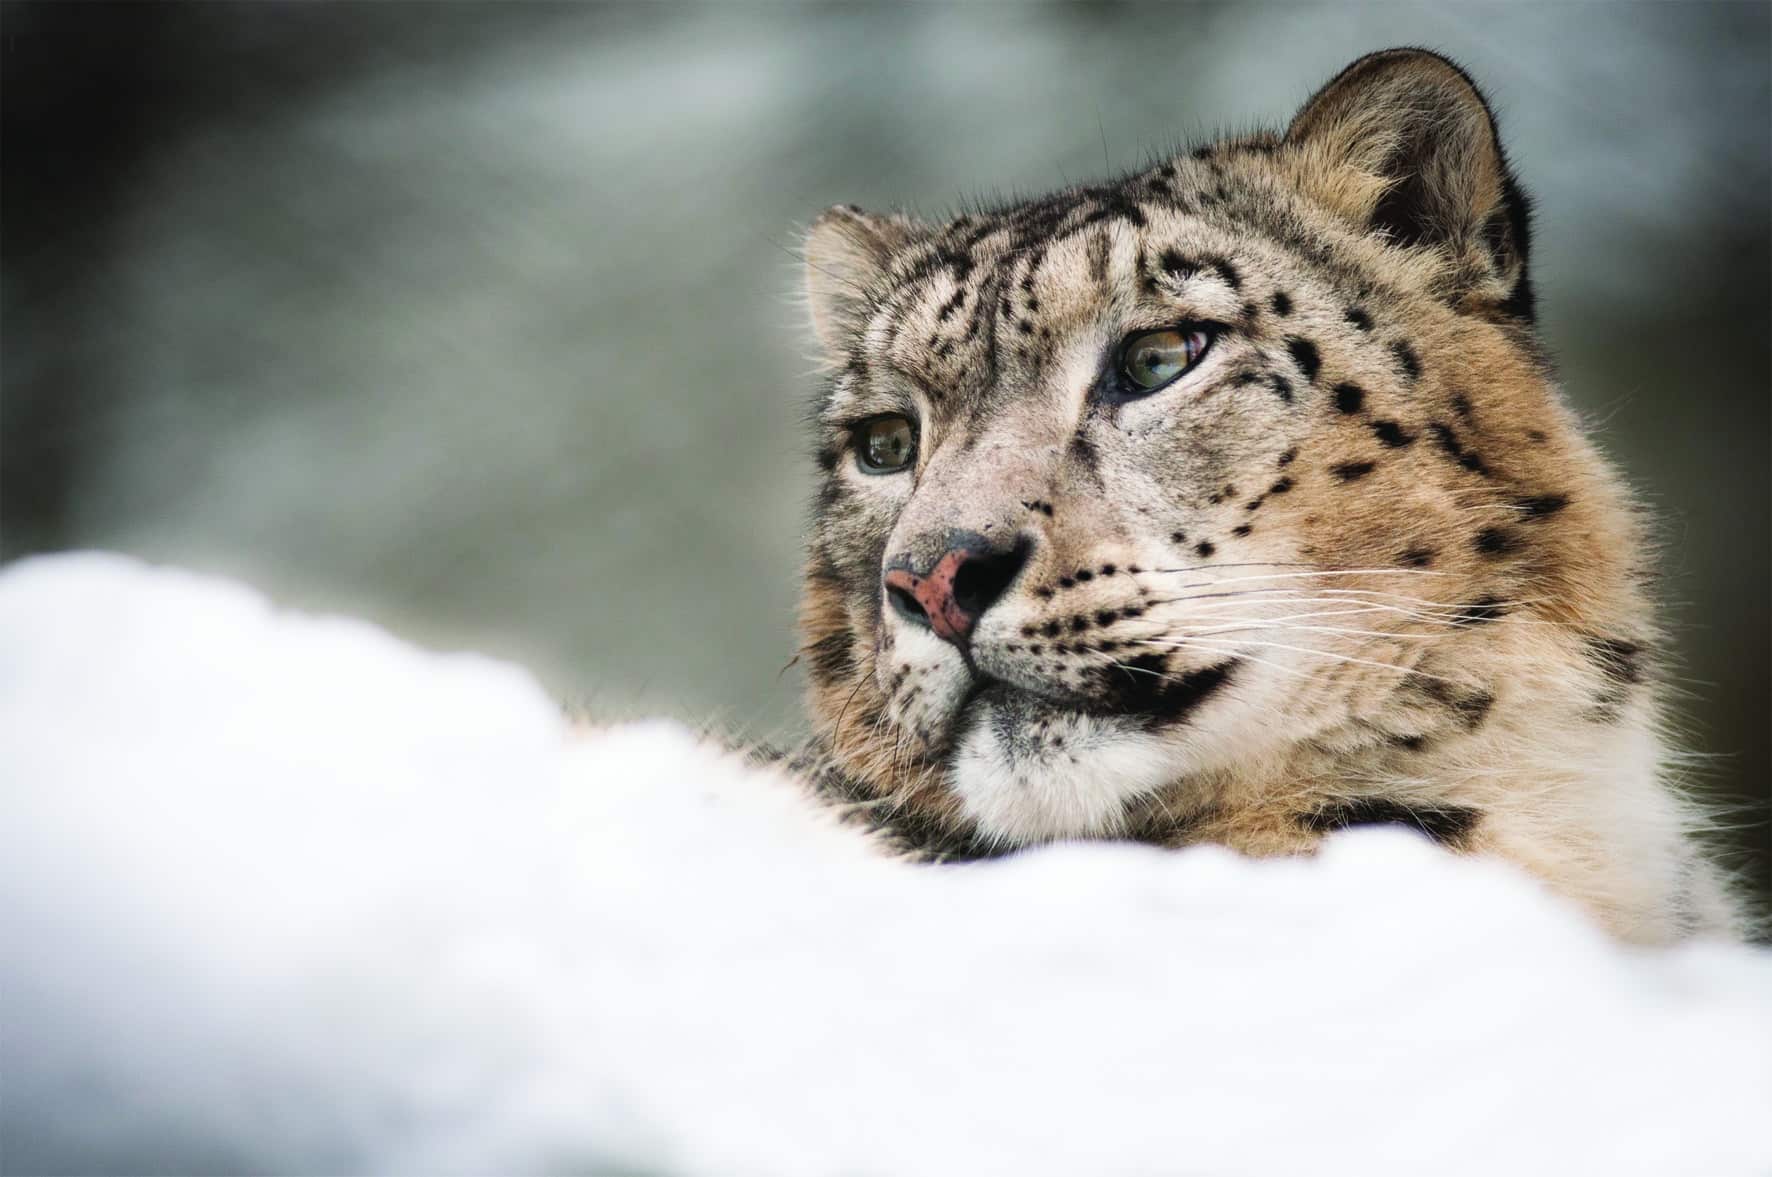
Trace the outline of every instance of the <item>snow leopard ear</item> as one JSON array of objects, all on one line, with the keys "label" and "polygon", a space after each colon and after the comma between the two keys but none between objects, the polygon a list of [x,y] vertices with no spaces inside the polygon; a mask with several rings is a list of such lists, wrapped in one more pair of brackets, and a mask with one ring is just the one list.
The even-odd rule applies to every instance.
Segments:
[{"label": "snow leopard ear", "polygon": [[919,225],[900,214],[872,215],[850,204],[830,207],[813,224],[804,241],[805,279],[813,326],[826,353],[834,358],[846,354],[855,336],[863,330],[880,297],[891,258],[919,235]]},{"label": "snow leopard ear", "polygon": [[1511,175],[1487,101],[1461,68],[1440,55],[1420,49],[1391,49],[1356,60],[1311,98],[1294,119],[1285,137],[1301,167],[1300,182],[1308,191],[1398,246],[1442,247],[1455,260],[1447,294],[1464,309],[1486,308],[1523,319],[1532,318],[1532,291],[1527,277],[1530,203]]}]

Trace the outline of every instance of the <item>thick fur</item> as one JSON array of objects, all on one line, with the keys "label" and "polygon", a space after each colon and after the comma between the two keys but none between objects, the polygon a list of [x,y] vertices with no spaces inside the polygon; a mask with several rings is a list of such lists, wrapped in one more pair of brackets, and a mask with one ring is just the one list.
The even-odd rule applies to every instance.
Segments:
[{"label": "thick fur", "polygon": [[[1410,823],[1456,851],[1507,857],[1582,905],[1621,939],[1651,943],[1739,929],[1733,901],[1695,836],[1696,815],[1669,780],[1657,695],[1659,635],[1645,588],[1652,561],[1638,509],[1561,400],[1532,323],[1527,203],[1507,167],[1487,104],[1462,70],[1430,52],[1397,49],[1358,60],[1305,105],[1287,132],[1209,145],[1117,181],[931,224],[837,207],[814,224],[805,247],[813,322],[832,371],[816,412],[821,485],[810,542],[802,618],[817,741],[796,762],[826,795],[867,816],[904,852],[963,857],[1064,838],[1130,838],[1171,846],[1213,841],[1256,855],[1307,852],[1331,830],[1371,822]],[[961,650],[883,607],[884,567],[929,568],[960,534],[1025,551],[1025,565]],[[1207,355],[1173,385],[1140,400],[1102,396],[1104,373],[1126,334],[1186,322],[1216,325]],[[920,436],[913,469],[868,475],[852,453],[854,424],[881,413],[909,416]]]}]

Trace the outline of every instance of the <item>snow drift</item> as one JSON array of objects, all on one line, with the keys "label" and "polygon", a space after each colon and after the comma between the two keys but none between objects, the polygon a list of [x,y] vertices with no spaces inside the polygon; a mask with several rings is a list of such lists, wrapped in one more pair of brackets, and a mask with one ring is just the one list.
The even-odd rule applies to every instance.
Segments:
[{"label": "snow drift", "polygon": [[478,657],[422,653],[363,623],[283,614],[244,588],[103,555],[26,560],[0,574],[0,1143],[7,1171],[548,1172],[710,1174],[1762,1174],[1772,1171],[1772,953],[1711,943],[1655,953],[1618,947],[1526,879],[1494,863],[1457,860],[1403,832],[1353,832],[1310,861],[1247,862],[1224,852],[1074,844],[964,868],[914,867],[877,860],[773,775],[744,767],[666,723],[576,733],[523,671]]}]

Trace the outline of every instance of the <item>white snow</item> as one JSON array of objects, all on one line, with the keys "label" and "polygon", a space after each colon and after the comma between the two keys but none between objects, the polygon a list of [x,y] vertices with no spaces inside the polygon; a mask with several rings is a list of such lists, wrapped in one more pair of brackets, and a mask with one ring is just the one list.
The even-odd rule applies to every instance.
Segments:
[{"label": "white snow", "polygon": [[1312,861],[1245,862],[1225,852],[1075,844],[972,867],[938,869],[878,861],[769,774],[746,769],[665,723],[576,735],[527,673],[480,657],[424,653],[358,621],[283,614],[248,589],[111,555],[25,560],[0,573],[0,1140],[5,1171],[555,1172],[741,1175],[854,1174],[1764,1174],[1772,1171],[1772,952],[1710,943],[1654,953],[1617,947],[1526,879],[1497,864],[1456,860],[1401,832],[1350,833]]}]

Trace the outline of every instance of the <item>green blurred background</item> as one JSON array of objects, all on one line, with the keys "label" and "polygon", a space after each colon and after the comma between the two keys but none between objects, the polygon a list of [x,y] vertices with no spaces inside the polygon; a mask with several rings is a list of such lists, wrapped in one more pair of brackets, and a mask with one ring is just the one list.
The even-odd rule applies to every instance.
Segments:
[{"label": "green blurred background", "polygon": [[608,714],[666,711],[777,737],[795,730],[800,681],[790,670],[799,537],[810,480],[799,427],[812,369],[793,256],[799,225],[839,200],[940,212],[969,195],[1036,191],[1134,166],[1177,142],[1285,120],[1313,88],[1358,54],[1393,44],[1426,44],[1463,61],[1493,98],[1515,165],[1539,201],[1534,259],[1546,333],[1572,398],[1663,521],[1665,594],[1683,657],[1682,723],[1706,759],[1698,780],[1742,825],[1735,836],[1762,888],[1768,879],[1772,391],[1772,7],[1693,3],[1305,6],[1252,5],[730,6],[10,4],[4,7],[3,397],[0,401],[0,541],[4,554],[98,546],[247,578],[293,606],[361,614],[422,642],[521,659],[559,694]]}]

